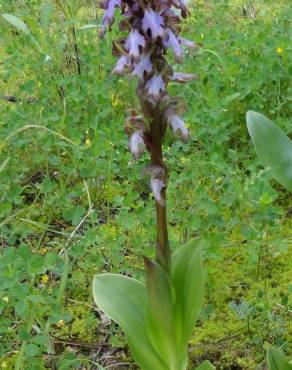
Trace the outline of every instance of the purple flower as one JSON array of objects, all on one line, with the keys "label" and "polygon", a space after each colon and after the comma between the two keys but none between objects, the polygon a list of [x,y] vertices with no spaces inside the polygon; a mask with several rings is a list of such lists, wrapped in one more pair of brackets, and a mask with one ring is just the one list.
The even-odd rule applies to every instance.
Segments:
[{"label": "purple flower", "polygon": [[155,199],[161,206],[165,206],[165,199],[162,198],[161,191],[165,186],[165,184],[161,179],[155,178],[151,178],[150,183],[151,188]]},{"label": "purple flower", "polygon": [[164,27],[164,21],[162,16],[161,16],[151,8],[146,8],[144,12],[144,16],[142,20],[142,27],[144,31],[151,39],[156,40],[158,36],[159,37],[163,37],[165,32]]},{"label": "purple flower", "polygon": [[126,49],[129,53],[129,57],[134,59],[135,61],[139,58],[141,53],[145,46],[145,40],[143,36],[141,35],[137,29],[133,29],[130,33],[125,45]]},{"label": "purple flower", "polygon": [[148,97],[150,102],[155,102],[159,101],[162,95],[165,91],[165,83],[161,75],[156,73],[151,79],[146,82],[145,87],[146,92],[147,90]]},{"label": "purple flower", "polygon": [[141,130],[137,130],[139,131],[135,131],[130,138],[129,145],[131,151],[133,155],[136,160],[142,155],[146,148],[143,136],[143,131]]},{"label": "purple flower", "polygon": [[136,64],[134,69],[132,73],[132,75],[138,77],[140,80],[144,78],[145,77],[145,73],[147,73],[147,74],[151,72],[153,67],[150,59],[150,53],[144,54],[146,53],[142,54],[140,61]]},{"label": "purple flower", "polygon": [[168,35],[167,40],[164,41],[164,46],[168,48],[170,47],[174,50],[176,61],[179,63],[181,63],[183,54],[183,50],[182,50],[178,39],[170,28],[167,28],[166,31],[167,37]]},{"label": "purple flower", "polygon": [[124,74],[126,69],[129,65],[129,61],[127,56],[123,55],[118,60],[115,67],[114,68],[112,72],[114,74],[122,75]]},{"label": "purple flower", "polygon": [[174,72],[172,76],[171,75],[170,80],[174,82],[183,83],[191,81],[197,79],[197,75],[195,74],[191,74],[176,72]]},{"label": "purple flower", "polygon": [[174,135],[178,137],[185,142],[188,140],[189,136],[189,132],[185,125],[183,121],[179,116],[174,113],[172,107],[169,107],[166,111],[165,113],[167,121],[171,127],[173,131]]},{"label": "purple flower", "polygon": [[100,34],[101,38],[105,37],[104,36],[107,25],[112,26],[115,20],[114,16],[114,12],[116,7],[121,7],[122,0],[109,0],[107,4],[106,9],[103,16],[102,20],[102,24]]},{"label": "purple flower", "polygon": [[191,49],[195,50],[197,47],[196,43],[186,39],[180,37],[179,40],[181,44]]}]

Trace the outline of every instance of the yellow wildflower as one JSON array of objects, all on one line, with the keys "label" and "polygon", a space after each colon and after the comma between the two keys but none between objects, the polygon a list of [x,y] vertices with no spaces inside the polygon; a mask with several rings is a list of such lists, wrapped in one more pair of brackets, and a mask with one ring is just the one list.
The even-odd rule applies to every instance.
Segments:
[{"label": "yellow wildflower", "polygon": [[49,276],[46,274],[42,275],[42,278],[41,279],[44,284],[47,284],[49,280]]},{"label": "yellow wildflower", "polygon": [[91,144],[91,142],[89,138],[87,138],[85,142],[86,146],[90,146]]},{"label": "yellow wildflower", "polygon": [[277,54],[279,55],[283,54],[284,50],[282,47],[278,47],[276,50]]},{"label": "yellow wildflower", "polygon": [[63,327],[65,323],[64,320],[59,320],[57,324],[57,325],[59,328]]}]

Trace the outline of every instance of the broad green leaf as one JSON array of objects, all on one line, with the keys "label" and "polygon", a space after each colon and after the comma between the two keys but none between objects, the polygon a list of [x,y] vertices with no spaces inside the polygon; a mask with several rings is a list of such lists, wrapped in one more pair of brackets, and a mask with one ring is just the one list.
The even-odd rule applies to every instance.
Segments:
[{"label": "broad green leaf", "polygon": [[2,17],[12,25],[23,32],[28,35],[30,35],[30,31],[27,26],[22,20],[15,16],[10,14],[5,13],[1,15],[3,16]]},{"label": "broad green leaf", "polygon": [[207,361],[205,361],[196,368],[193,370],[214,370],[215,368],[210,362],[206,360]]},{"label": "broad green leaf", "polygon": [[154,348],[155,348],[163,362],[167,364],[167,368],[174,370],[178,368],[178,355],[176,347],[176,340],[174,328],[174,308],[172,296],[172,289],[169,276],[165,269],[158,263],[145,258],[146,276],[146,285],[148,301],[146,316],[146,329],[151,342]]},{"label": "broad green leaf", "polygon": [[162,365],[149,340],[145,329],[145,325],[144,321],[146,304],[146,291],[144,285],[136,280],[120,275],[106,273],[94,277],[93,286],[93,294],[95,302],[102,311],[110,318],[119,324],[127,336],[129,345],[135,359],[143,370],[153,370],[151,369],[164,370],[168,369]]},{"label": "broad green leaf", "polygon": [[277,349],[273,347],[270,347],[267,351],[267,358],[269,369],[270,370],[292,370],[292,365],[290,365],[288,361],[282,353]]},{"label": "broad green leaf", "polygon": [[271,172],[274,178],[281,184],[289,190],[292,191],[292,142],[281,129],[263,115],[257,112],[249,111],[247,114],[247,125],[249,133],[251,137],[257,153],[265,167],[271,167]]},{"label": "broad green leaf", "polygon": [[204,241],[200,239],[196,239],[191,241],[178,249],[173,253],[172,272],[172,283],[174,287],[176,300],[175,303],[175,310],[176,332],[178,347],[179,351],[184,351],[191,336],[197,319],[200,313],[203,301],[203,277],[201,255],[201,251]]}]

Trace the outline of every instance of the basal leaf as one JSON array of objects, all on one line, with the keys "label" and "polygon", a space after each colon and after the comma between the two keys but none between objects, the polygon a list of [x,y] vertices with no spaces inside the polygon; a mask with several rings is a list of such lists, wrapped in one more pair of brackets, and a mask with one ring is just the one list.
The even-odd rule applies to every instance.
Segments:
[{"label": "basal leaf", "polygon": [[191,241],[178,249],[173,254],[172,277],[172,283],[174,287],[176,300],[175,305],[176,336],[177,336],[179,350],[183,351],[187,346],[188,341],[191,336],[197,319],[200,313],[203,301],[203,279],[201,255],[201,251],[204,241],[200,239],[196,239]]},{"label": "basal leaf", "polygon": [[249,111],[246,118],[248,130],[251,137],[257,153],[265,167],[271,167],[271,172],[274,178],[281,184],[289,190],[292,191],[292,142],[281,129],[263,115],[257,112]]},{"label": "basal leaf", "polygon": [[270,370],[292,370],[292,365],[290,365],[288,361],[282,353],[277,349],[273,347],[270,347],[267,352],[267,358],[269,369]]},{"label": "basal leaf", "polygon": [[207,361],[205,361],[196,368],[193,370],[214,370],[215,368],[210,362],[206,360]]},{"label": "basal leaf", "polygon": [[23,32],[28,35],[30,35],[30,31],[27,26],[22,20],[15,16],[10,14],[5,13],[1,15],[3,16],[2,17],[12,25]]},{"label": "basal leaf", "polygon": [[161,370],[166,370],[159,359],[150,342],[146,333],[144,320],[146,304],[146,293],[144,285],[136,280],[120,275],[106,273],[94,277],[93,286],[93,293],[94,299],[99,308],[110,318],[119,324],[127,336],[129,345],[135,359],[143,370],[150,370],[154,369]]},{"label": "basal leaf", "polygon": [[158,263],[145,258],[146,274],[146,284],[148,300],[148,303],[146,315],[146,329],[153,347],[155,348],[163,362],[167,364],[167,369],[178,369],[178,355],[176,347],[176,340],[174,328],[174,309],[172,295],[172,289],[169,276],[165,269]]}]

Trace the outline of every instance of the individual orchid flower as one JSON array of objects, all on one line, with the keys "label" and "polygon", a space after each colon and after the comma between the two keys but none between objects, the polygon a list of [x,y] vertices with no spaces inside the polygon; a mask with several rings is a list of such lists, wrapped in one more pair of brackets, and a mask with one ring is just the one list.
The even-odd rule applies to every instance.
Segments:
[{"label": "individual orchid flower", "polygon": [[189,48],[190,49],[195,50],[197,48],[197,44],[194,42],[181,37],[179,37],[179,42],[183,45]]},{"label": "individual orchid flower", "polygon": [[142,27],[144,31],[152,40],[156,40],[159,37],[163,37],[165,32],[164,27],[164,21],[162,16],[161,16],[151,8],[146,8],[144,11],[144,16],[142,20]]},{"label": "individual orchid flower", "polygon": [[176,36],[170,28],[167,28],[166,31],[167,40],[164,41],[164,43],[165,47],[169,48],[170,47],[174,50],[175,56],[177,63],[181,63],[182,61],[183,51],[181,48],[179,41]]},{"label": "individual orchid flower", "polygon": [[122,75],[125,73],[126,69],[129,65],[129,61],[127,56],[125,55],[124,55],[120,57],[117,62],[116,65],[112,71],[113,74]]},{"label": "individual orchid flower", "polygon": [[143,131],[141,130],[137,130],[139,131],[135,131],[130,138],[129,145],[131,151],[136,161],[141,155],[142,155],[146,148],[143,136]]},{"label": "individual orchid flower", "polygon": [[197,75],[195,74],[191,74],[176,72],[174,72],[172,76],[170,78],[171,81],[180,83],[184,83],[192,81],[197,79]]},{"label": "individual orchid flower", "polygon": [[165,184],[162,179],[156,178],[151,178],[150,185],[151,185],[151,189],[153,193],[155,200],[162,206],[166,205],[165,204],[165,199],[163,199],[161,192],[164,187],[165,189]]},{"label": "individual orchid flower", "polygon": [[105,32],[107,25],[110,26],[112,26],[115,20],[114,16],[115,8],[118,7],[120,8],[121,6],[122,0],[109,0],[107,3],[106,9],[102,19],[102,25],[100,33],[101,38],[102,37],[104,37]]},{"label": "individual orchid flower", "polygon": [[176,114],[174,112],[172,108],[173,107],[171,107],[167,109],[165,113],[168,124],[170,125],[173,131],[174,135],[178,137],[185,142],[188,140],[189,136],[189,132],[185,125],[183,120]]},{"label": "individual orchid flower", "polygon": [[125,45],[126,49],[128,52],[129,57],[135,59],[133,60],[137,60],[140,56],[141,52],[145,46],[145,40],[144,38],[137,29],[133,29],[130,33]]},{"label": "individual orchid flower", "polygon": [[145,76],[145,74],[149,74],[152,70],[153,69],[152,64],[150,58],[150,54],[149,52],[146,54],[142,54],[141,57],[140,61],[136,64],[132,73],[132,75],[138,77],[139,80],[142,80]]},{"label": "individual orchid flower", "polygon": [[148,96],[148,100],[152,102],[154,101],[155,102],[159,101],[159,100],[165,91],[165,83],[161,74],[154,74],[152,78],[146,82],[145,87]]}]

